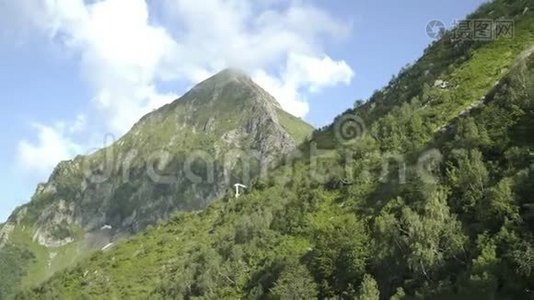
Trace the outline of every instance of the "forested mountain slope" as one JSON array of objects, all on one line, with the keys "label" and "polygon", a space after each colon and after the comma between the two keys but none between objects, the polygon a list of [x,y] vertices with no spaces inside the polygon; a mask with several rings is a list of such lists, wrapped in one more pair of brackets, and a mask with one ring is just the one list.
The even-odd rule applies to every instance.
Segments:
[{"label": "forested mountain slope", "polygon": [[534,287],[534,197],[534,56],[531,50],[534,43],[534,1],[497,0],[482,7],[469,17],[514,20],[514,37],[484,41],[457,39],[454,32],[449,32],[426,50],[424,56],[400,74],[366,103],[339,116],[332,125],[315,132],[312,139],[301,146],[302,156],[291,159],[267,176],[257,178],[248,193],[238,198],[228,195],[201,211],[177,214],[168,222],[155,226],[107,251],[100,252],[67,271],[57,274],[40,287],[19,292],[18,299],[46,299],[83,297],[192,299],[196,298],[307,299],[311,298],[376,299],[430,298],[435,299],[510,299],[531,298]]},{"label": "forested mountain slope", "polygon": [[[294,150],[313,131],[311,126],[283,111],[276,100],[240,71],[229,69],[221,72],[199,84],[179,99],[145,116],[124,136],[108,147],[88,156],[81,156],[58,165],[47,183],[39,185],[31,201],[15,210],[6,223],[0,227],[0,297],[9,295],[18,286],[32,286],[95,250],[121,239],[168,218],[173,212],[202,209],[215,199],[221,198],[237,179],[245,183],[265,168],[274,166],[282,156]],[[241,168],[241,161],[247,161],[249,169]]]}]

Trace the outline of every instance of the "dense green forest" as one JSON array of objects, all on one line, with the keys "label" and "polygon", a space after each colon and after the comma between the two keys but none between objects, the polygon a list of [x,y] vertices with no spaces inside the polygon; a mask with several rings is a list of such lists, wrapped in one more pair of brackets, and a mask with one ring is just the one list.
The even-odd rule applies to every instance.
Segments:
[{"label": "dense green forest", "polygon": [[[97,298],[232,299],[308,299],[312,298],[369,299],[534,299],[534,100],[534,13],[525,8],[534,6],[534,1],[497,0],[482,7],[469,18],[514,19],[514,37],[485,41],[454,39],[454,31],[448,32],[438,41],[429,46],[422,58],[396,75],[387,87],[375,93],[368,102],[344,113],[330,126],[317,131],[301,148],[305,155],[290,159],[267,176],[258,178],[247,194],[236,199],[230,194],[201,211],[178,213],[168,222],[151,227],[138,236],[120,243],[108,251],[100,251],[76,266],[57,274],[40,287],[19,292],[17,299]],[[448,82],[448,87],[435,86],[436,79]],[[13,252],[13,257],[23,257],[24,253]]]}]

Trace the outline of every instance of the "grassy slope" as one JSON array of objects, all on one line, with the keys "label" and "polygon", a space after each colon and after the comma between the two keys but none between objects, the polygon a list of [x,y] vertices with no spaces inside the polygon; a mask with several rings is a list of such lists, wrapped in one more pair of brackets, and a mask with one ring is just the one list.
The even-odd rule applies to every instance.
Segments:
[{"label": "grassy slope", "polygon": [[[220,298],[239,298],[252,295],[259,278],[268,274],[277,261],[290,258],[302,259],[317,246],[317,235],[327,228],[335,228],[337,220],[353,217],[353,200],[343,197],[343,193],[334,190],[328,191],[316,186],[310,186],[301,178],[294,178],[284,191],[282,183],[270,182],[267,187],[258,184],[251,193],[238,199],[227,198],[216,202],[203,212],[179,214],[169,222],[149,229],[142,234],[128,241],[123,242],[108,252],[99,253],[70,271],[56,276],[41,289],[33,291],[45,298],[74,298],[82,295],[96,298],[113,296],[120,298],[175,297],[174,291],[190,291],[195,284],[198,296]],[[298,164],[295,171],[304,175],[307,171],[305,166]],[[213,291],[202,286],[209,286],[202,280],[213,280]],[[275,181],[283,178],[283,170],[274,175]],[[357,227],[349,227],[350,232],[358,231]],[[268,289],[270,285],[266,284],[264,288]]]},{"label": "grassy slope", "polygon": [[[192,286],[202,281],[201,274],[194,275],[194,265],[205,273],[211,272],[211,266],[198,253],[212,254],[212,259],[227,261],[213,265],[222,265],[223,269],[213,270],[218,281],[217,296],[235,296],[251,293],[250,283],[257,274],[268,269],[275,259],[289,256],[300,257],[313,246],[317,233],[324,227],[332,226],[331,221],[353,213],[351,209],[339,208],[340,204],[351,199],[336,201],[340,197],[339,190],[327,191],[322,188],[304,183],[305,179],[292,179],[289,192],[282,189],[283,184],[275,181],[284,178],[282,169],[274,176],[275,180],[266,187],[258,187],[250,194],[237,200],[223,200],[215,203],[204,212],[196,214],[181,214],[169,223],[155,227],[103,254],[98,254],[69,272],[58,275],[41,290],[36,290],[46,295],[76,296],[83,292],[90,296],[117,295],[124,297],[141,297],[169,292],[165,287],[181,281]],[[534,25],[531,12],[516,23],[516,37],[512,40],[502,40],[470,46],[468,53],[469,58],[453,60],[452,68],[442,68],[439,73],[426,78],[421,75],[431,62],[439,64],[439,59],[447,56],[447,45],[434,45],[418,63],[399,77],[391,89],[395,92],[396,86],[410,86],[418,75],[416,84],[421,86],[423,82],[430,86],[437,77],[450,82],[454,88],[445,91],[433,90],[429,92],[430,97],[424,98],[422,87],[414,92],[381,94],[373,96],[377,106],[371,110],[370,104],[358,109],[377,133],[382,121],[380,117],[390,114],[395,118],[399,105],[417,96],[423,105],[413,112],[413,117],[421,117],[426,127],[417,133],[423,136],[420,148],[435,137],[435,130],[452,121],[463,110],[489,92],[497,81],[507,73],[521,52],[529,48],[533,41]],[[376,187],[384,187],[376,182],[358,185],[358,197],[366,199]],[[479,118],[485,122],[503,103],[488,106]],[[510,147],[527,136],[520,136],[505,147]],[[299,164],[297,173],[306,173],[306,166]],[[295,205],[302,208],[290,215],[291,209]],[[533,129],[527,123],[519,125],[527,128],[526,133]],[[312,199],[306,198],[310,190],[314,190]],[[240,242],[241,234],[245,234],[244,242]],[[506,129],[509,122],[500,123]],[[315,137],[321,142],[321,132]],[[277,227],[278,222],[284,224],[283,228]],[[256,221],[251,225],[247,217]],[[191,278],[180,277],[192,273]],[[162,279],[156,274],[165,274]],[[329,145],[328,140],[321,145]]]},{"label": "grassy slope", "polygon": [[[8,276],[12,282],[7,286],[0,286],[0,294],[5,293],[5,297],[11,294],[15,286],[22,288],[36,287],[55,273],[61,271],[86,257],[91,253],[90,249],[84,249],[82,243],[73,243],[65,246],[52,249],[42,246],[32,240],[32,230],[22,226],[18,226],[11,232],[7,249],[0,249],[0,257],[10,261],[2,262],[3,267],[13,263],[13,269],[7,268],[2,270],[3,275]],[[16,254],[6,255],[5,251],[10,251]]]},{"label": "grassy slope", "polygon": [[[60,197],[64,199],[73,199],[79,191],[83,176],[81,169],[83,165],[82,161],[88,161],[90,165],[96,166],[106,159],[106,155],[110,152],[115,156],[126,153],[130,150],[135,149],[139,151],[139,157],[147,158],[156,145],[180,157],[192,149],[212,149],[214,144],[219,142],[217,134],[235,127],[242,121],[239,117],[244,114],[248,116],[254,115],[255,111],[243,111],[236,115],[233,107],[241,103],[234,101],[243,101],[249,94],[240,95],[235,89],[224,90],[219,101],[212,102],[209,107],[202,107],[192,115],[190,111],[186,111],[188,104],[196,99],[203,99],[202,95],[195,95],[168,105],[156,112],[146,117],[140,122],[127,134],[111,146],[86,157],[78,157],[72,162],[62,163],[56,170],[57,176],[52,176],[55,185],[61,191],[65,191]],[[77,242],[62,247],[51,249],[38,245],[32,238],[33,226],[39,215],[48,205],[58,199],[40,195],[34,197],[33,201],[26,207],[27,211],[21,223],[10,236],[10,244],[27,255],[20,257],[16,265],[17,272],[5,275],[12,277],[14,283],[20,281],[19,286],[23,288],[32,287],[41,283],[55,273],[92,253],[95,249],[90,249],[82,242]],[[300,142],[312,132],[313,128],[304,122],[280,110],[276,110],[280,117],[280,123],[296,141]],[[213,116],[213,112],[229,117],[224,119],[224,124],[215,128],[215,133],[211,135],[197,132]],[[7,290],[11,291],[15,284],[11,283],[4,287],[0,287],[0,291]],[[144,160],[134,160],[133,166],[144,166]],[[251,109],[251,105],[247,101],[248,105],[241,105],[243,109],[247,110]],[[81,241],[82,232],[76,229],[76,235]],[[8,271],[6,266],[0,273]],[[187,126],[180,127],[182,123],[187,123]]]},{"label": "grassy slope", "polygon": [[[494,4],[481,7],[477,12],[472,14],[471,18],[488,19],[494,19],[501,17],[508,19],[515,16],[514,39],[505,38],[488,42],[452,42],[453,33],[449,32],[440,40],[432,44],[415,64],[403,70],[382,90],[374,94],[368,103],[359,108],[358,112],[369,128],[378,120],[390,113],[392,109],[403,103],[409,103],[416,100],[425,107],[418,115],[425,119],[425,138],[428,142],[432,137],[435,131],[455,118],[458,114],[483,97],[491,90],[497,81],[504,77],[521,53],[530,49],[534,40],[534,24],[531,10],[525,15],[520,14],[525,6],[532,7],[533,0],[512,2],[518,9],[505,10],[500,17]],[[324,144],[332,146],[334,141],[330,140],[332,127],[328,127],[323,130],[315,133],[315,138]],[[449,82],[450,88],[443,90],[433,87],[434,82],[439,79]],[[500,5],[507,1],[496,1]]]},{"label": "grassy slope", "polygon": [[[174,281],[172,276],[180,274],[179,268],[187,269],[191,266],[182,264],[189,257],[202,252],[202,248],[213,247],[218,243],[222,243],[234,239],[235,227],[250,216],[256,216],[263,218],[262,212],[281,212],[285,204],[277,201],[263,203],[264,194],[254,192],[239,199],[227,199],[213,204],[204,212],[179,214],[168,223],[151,228],[135,238],[122,242],[110,251],[92,256],[86,263],[74,268],[72,272],[67,273],[65,279],[68,284],[56,295],[66,298],[76,297],[82,294],[96,298],[113,295],[122,298],[143,298],[155,292],[155,288],[169,280]],[[239,264],[239,272],[234,269],[222,270],[220,276],[225,276],[230,288],[220,296],[229,297],[238,297],[234,284],[241,287],[247,284],[248,278],[260,270],[261,264],[254,267],[254,261],[271,260],[274,253],[281,256],[292,255],[299,256],[305,254],[312,245],[309,237],[287,236],[273,231],[268,237],[264,237],[264,242],[260,241],[260,237],[254,238],[254,243],[262,243],[264,250],[260,251],[254,247],[247,248],[246,242],[241,250],[247,261]],[[270,194],[274,200],[284,192],[278,189],[267,189],[265,194]],[[323,202],[324,207],[329,207],[328,202]],[[309,215],[310,220],[316,216]],[[262,208],[258,211],[260,204]]]},{"label": "grassy slope", "polygon": [[303,142],[306,138],[310,137],[313,131],[313,127],[301,119],[294,116],[280,109],[277,109],[277,113],[278,115],[279,121],[282,126],[294,139],[300,143]]}]

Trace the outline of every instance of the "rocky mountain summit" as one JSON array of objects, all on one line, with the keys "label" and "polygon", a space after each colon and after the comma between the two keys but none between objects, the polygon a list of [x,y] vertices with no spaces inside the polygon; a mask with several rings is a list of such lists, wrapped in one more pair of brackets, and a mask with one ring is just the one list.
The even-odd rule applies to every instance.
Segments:
[{"label": "rocky mountain summit", "polygon": [[247,183],[261,171],[270,168],[280,158],[294,150],[305,137],[311,134],[312,127],[301,120],[283,111],[276,100],[241,71],[228,68],[198,84],[180,98],[143,117],[130,131],[111,145],[88,156],[79,156],[72,160],[61,162],[55,169],[46,183],[40,184],[30,202],[16,209],[5,224],[0,227],[0,247],[7,243],[38,249],[34,264],[40,265],[43,259],[50,268],[43,268],[36,277],[42,279],[54,270],[54,262],[65,258],[61,249],[67,247],[77,248],[68,256],[75,256],[88,250],[101,248],[119,238],[139,231],[147,226],[168,218],[170,214],[180,210],[188,211],[202,209],[213,200],[223,196],[234,182]]}]

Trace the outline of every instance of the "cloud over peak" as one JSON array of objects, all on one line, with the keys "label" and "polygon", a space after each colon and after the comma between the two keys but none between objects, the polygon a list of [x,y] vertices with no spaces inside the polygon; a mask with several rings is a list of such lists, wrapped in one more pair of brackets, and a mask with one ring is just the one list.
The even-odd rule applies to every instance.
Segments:
[{"label": "cloud over peak", "polygon": [[[275,96],[285,110],[302,118],[310,111],[306,95],[339,84],[349,84],[355,72],[345,61],[332,58],[326,53],[325,46],[329,41],[347,36],[350,31],[350,23],[338,21],[325,10],[302,1],[263,0],[259,1],[237,0],[165,0],[161,1],[127,0],[106,0],[94,1],[72,0],[19,0],[10,2],[5,12],[15,24],[24,26],[24,31],[34,32],[46,37],[63,51],[74,54],[80,58],[79,66],[82,77],[93,94],[90,105],[92,112],[82,112],[90,117],[84,122],[104,124],[102,130],[119,135],[124,133],[143,115],[160,106],[177,98],[178,94],[165,92],[158,88],[162,83],[177,82],[184,86],[190,86],[226,67],[238,67],[250,73],[254,80]],[[32,153],[51,150],[50,142],[63,149],[56,149],[62,158],[79,145],[84,148],[83,142],[77,142],[70,133],[55,126],[40,125],[36,142],[24,141],[19,144],[19,155],[25,162],[31,162]],[[51,161],[60,158],[52,156]],[[35,163],[26,163],[29,167]]]}]

